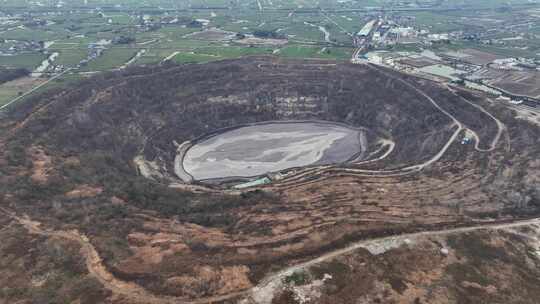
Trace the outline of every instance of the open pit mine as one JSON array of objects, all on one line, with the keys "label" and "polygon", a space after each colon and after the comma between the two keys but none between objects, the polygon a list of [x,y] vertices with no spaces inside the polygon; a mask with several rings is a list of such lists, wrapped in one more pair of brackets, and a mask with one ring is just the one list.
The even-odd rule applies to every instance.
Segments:
[{"label": "open pit mine", "polygon": [[[536,303],[540,297],[540,159],[540,133],[538,127],[516,117],[515,113],[483,94],[457,85],[445,85],[374,65],[318,60],[288,60],[271,57],[251,57],[201,64],[134,67],[89,77],[71,88],[59,88],[42,93],[15,107],[0,122],[0,251],[2,271],[0,294],[9,296],[9,303],[45,295],[44,288],[85,291],[78,303],[265,303]],[[12,292],[15,283],[32,293]]]}]

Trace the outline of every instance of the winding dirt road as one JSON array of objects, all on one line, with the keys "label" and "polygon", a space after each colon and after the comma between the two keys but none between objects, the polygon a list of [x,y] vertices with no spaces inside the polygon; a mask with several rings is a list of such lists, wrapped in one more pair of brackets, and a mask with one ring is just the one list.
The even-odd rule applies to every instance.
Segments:
[{"label": "winding dirt road", "polygon": [[123,281],[117,278],[111,273],[107,269],[98,253],[87,237],[76,230],[66,231],[58,231],[41,228],[41,223],[32,220],[25,216],[21,217],[1,207],[0,212],[16,221],[20,224],[31,234],[61,238],[76,242],[81,246],[81,253],[84,257],[89,274],[96,278],[103,286],[114,294],[128,298],[132,303],[151,304],[195,304],[212,303],[234,298],[245,295],[247,291],[242,291],[235,293],[191,300],[178,297],[154,295],[139,285],[131,282]]},{"label": "winding dirt road", "polygon": [[435,155],[424,163],[411,166],[401,169],[403,171],[417,171],[421,170],[430,165],[438,161],[446,152],[451,145],[457,138],[461,132],[464,128],[462,123],[451,114],[447,111],[442,108],[439,104],[428,95],[417,87],[402,79],[394,77],[390,74],[383,70],[378,68],[374,65],[368,64],[367,66],[370,68],[378,71],[384,75],[401,83],[413,90],[431,102],[433,106],[452,120],[457,129],[450,138],[440,151]]},{"label": "winding dirt road", "polygon": [[467,103],[476,108],[494,120],[498,127],[498,131],[496,135],[493,139],[488,149],[483,149],[479,147],[480,143],[480,139],[476,132],[469,129],[475,139],[475,149],[480,152],[490,152],[494,150],[498,143],[503,133],[506,129],[506,125],[504,124],[481,106],[473,103],[456,93],[454,89],[446,84],[446,88],[450,91],[456,96]]},{"label": "winding dirt road", "polygon": [[[379,72],[392,79],[398,81],[416,92],[428,100],[433,106],[452,120],[453,124],[451,127],[457,127],[446,143],[439,152],[426,161],[422,163],[398,169],[390,170],[370,170],[350,168],[343,168],[337,169],[331,166],[323,166],[302,171],[288,177],[279,183],[286,184],[291,181],[297,180],[307,175],[319,174],[327,171],[334,170],[351,173],[361,176],[367,176],[372,177],[374,176],[389,177],[403,176],[418,172],[431,165],[441,159],[449,148],[457,139],[462,131],[466,130],[471,133],[475,140],[475,150],[482,152],[490,152],[495,149],[502,135],[507,128],[503,123],[482,107],[471,102],[456,93],[454,89],[446,85],[445,86],[450,92],[487,115],[497,123],[498,130],[488,149],[484,149],[480,148],[480,138],[477,133],[469,129],[455,117],[439,105],[434,99],[418,88],[406,81],[392,76],[392,75],[372,64],[365,64],[370,68]],[[389,156],[385,153],[384,157]]]},{"label": "winding dirt road", "polygon": [[265,278],[256,286],[250,289],[238,292],[193,300],[176,297],[155,295],[135,283],[123,281],[117,278],[111,273],[107,269],[98,253],[87,237],[75,230],[67,231],[58,231],[41,228],[41,223],[32,220],[26,216],[19,216],[1,207],[0,212],[21,224],[29,233],[51,237],[57,237],[76,242],[81,246],[81,253],[86,261],[88,272],[100,282],[103,286],[114,294],[125,297],[134,303],[161,304],[194,304],[213,303],[245,296],[255,299],[259,298],[257,293],[268,292],[269,287],[272,291],[280,285],[284,277],[288,276],[295,272],[303,270],[320,263],[331,260],[341,255],[349,253],[360,248],[371,248],[390,243],[392,249],[411,240],[433,236],[441,236],[487,229],[496,230],[519,227],[535,224],[540,225],[540,218],[504,223],[497,223],[491,222],[468,227],[448,229],[437,231],[426,231],[360,241],[341,249],[335,250],[306,262],[286,268]]},{"label": "winding dirt road", "polygon": [[390,248],[396,248],[407,243],[416,241],[426,237],[441,236],[471,232],[481,230],[499,230],[526,226],[535,224],[540,226],[540,217],[535,219],[519,221],[508,223],[488,223],[481,225],[467,227],[448,229],[437,231],[429,231],[404,234],[396,236],[385,237],[361,241],[354,243],[347,247],[330,252],[314,259],[297,265],[292,266],[268,276],[259,283],[256,287],[252,288],[250,295],[251,300],[257,303],[265,303],[270,298],[267,296],[277,289],[280,288],[285,277],[289,276],[296,272],[305,271],[310,267],[333,259],[340,256],[361,248],[365,248],[371,251],[375,248],[379,247]]},{"label": "winding dirt road", "polygon": [[[387,77],[395,80],[410,88],[425,98],[438,110],[451,119],[453,123],[450,127],[457,127],[452,135],[438,153],[433,156],[429,159],[422,163],[398,169],[390,170],[371,170],[348,168],[343,168],[337,169],[343,172],[353,173],[359,176],[380,176],[387,177],[407,175],[418,172],[438,161],[446,152],[456,140],[461,132],[466,129],[460,121],[447,111],[440,106],[436,101],[424,92],[408,82],[404,80],[395,77],[383,70],[371,64],[366,64],[366,66],[381,73]],[[296,180],[308,174],[312,175],[314,173],[319,174],[331,170],[336,170],[336,168],[332,166],[320,166],[322,167],[312,168],[290,176],[279,183],[281,184],[285,184],[293,180]],[[479,108],[484,111],[482,107]],[[494,117],[489,114],[492,117],[497,121]],[[479,107],[473,104],[475,107]],[[477,139],[477,145],[479,140]]]},{"label": "winding dirt road", "polygon": [[[114,294],[127,298],[133,303],[164,304],[193,304],[212,303],[245,296],[255,299],[261,291],[278,286],[284,277],[322,262],[327,261],[360,248],[364,248],[390,242],[394,244],[400,244],[410,240],[418,239],[423,237],[438,236],[488,229],[496,230],[524,226],[534,224],[540,224],[540,218],[509,223],[480,223],[475,226],[434,231],[420,232],[360,241],[341,249],[335,250],[309,261],[286,268],[263,279],[260,284],[250,289],[229,294],[193,300],[177,297],[154,295],[140,285],[120,280],[108,271],[99,254],[88,238],[76,230],[66,231],[58,231],[42,228],[40,223],[33,221],[25,216],[21,216],[0,207],[0,212],[21,224],[29,233],[51,237],[57,237],[77,242],[81,247],[81,253],[85,259],[88,272],[100,282],[103,286]],[[344,169],[356,173],[393,174],[408,174],[419,171],[439,160],[446,152],[451,145],[465,128],[462,123],[440,106],[430,97],[425,93],[404,80],[393,77],[384,71],[380,71],[410,87],[429,101],[440,111],[450,118],[453,122],[452,127],[457,128],[447,142],[438,153],[423,163],[392,171],[377,171],[353,169]],[[473,132],[476,142],[476,150],[484,152],[492,151],[496,146],[506,127],[502,123],[481,107],[463,99],[470,104],[488,115],[495,120],[499,129],[489,149],[479,149],[480,140],[477,134]],[[333,169],[329,166],[310,169],[309,174]],[[307,174],[308,172],[303,172],[298,175],[292,176],[292,180]],[[392,144],[390,151],[394,148]],[[370,65],[374,69],[379,69]]]}]

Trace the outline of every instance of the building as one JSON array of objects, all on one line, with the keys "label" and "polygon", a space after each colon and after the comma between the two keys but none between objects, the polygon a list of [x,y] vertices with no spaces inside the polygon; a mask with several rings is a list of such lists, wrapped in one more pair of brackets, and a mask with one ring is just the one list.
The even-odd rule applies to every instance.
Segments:
[{"label": "building", "polygon": [[367,37],[371,32],[374,26],[377,21],[378,20],[373,20],[364,25],[364,26],[356,35],[360,37]]},{"label": "building", "polygon": [[399,37],[412,37],[416,36],[416,31],[411,27],[397,27],[390,30],[390,32],[395,34]]}]

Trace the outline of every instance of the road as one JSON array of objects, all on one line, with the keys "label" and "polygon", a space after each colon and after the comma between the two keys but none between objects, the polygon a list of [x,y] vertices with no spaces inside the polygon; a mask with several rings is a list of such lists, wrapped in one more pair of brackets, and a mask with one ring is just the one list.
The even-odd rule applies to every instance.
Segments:
[{"label": "road", "polygon": [[439,152],[431,158],[424,163],[404,168],[403,170],[422,170],[426,167],[429,166],[439,160],[446,152],[451,145],[457,138],[463,129],[462,123],[458,120],[455,117],[445,110],[434,100],[424,92],[415,86],[404,80],[399,78],[394,77],[388,73],[380,69],[373,65],[368,64],[368,67],[377,70],[389,78],[396,80],[401,83],[415,91],[419,94],[424,97],[428,100],[441,112],[451,119],[456,126],[458,126],[456,130],[447,142]]},{"label": "road", "polygon": [[328,43],[332,43],[331,39],[330,38],[330,33],[326,28],[322,26],[318,26],[309,22],[306,22],[305,20],[304,24],[309,26],[312,27],[316,27],[322,32],[324,37],[324,41]]},{"label": "road", "polygon": [[433,236],[442,236],[488,229],[493,230],[505,229],[525,226],[533,224],[540,224],[540,218],[504,223],[497,223],[493,222],[466,227],[411,233],[360,241],[343,248],[332,251],[309,261],[288,267],[263,279],[258,285],[246,290],[228,294],[191,300],[177,297],[156,295],[137,284],[119,279],[109,272],[99,254],[88,238],[76,230],[66,231],[58,231],[41,228],[41,223],[32,220],[26,216],[18,216],[14,213],[0,207],[0,212],[16,221],[32,234],[61,238],[76,242],[81,246],[81,253],[85,259],[88,272],[94,277],[107,289],[116,294],[127,298],[133,303],[160,304],[194,304],[213,303],[245,296],[257,297],[257,293],[268,292],[268,288],[273,290],[283,282],[283,278],[295,272],[304,270],[314,265],[331,260],[337,257],[351,252],[360,248],[367,248],[389,243],[399,245],[410,240]]},{"label": "road", "polygon": [[318,28],[324,35],[324,40],[329,43],[333,43],[332,42],[330,38],[330,33],[326,28],[322,26],[318,26]]},{"label": "road", "polygon": [[349,32],[349,31],[329,17],[323,9],[320,9],[320,13],[324,16],[323,17],[335,25],[344,33],[351,37],[353,37],[353,34]]},{"label": "road", "polygon": [[138,51],[137,52],[137,53],[125,63],[117,69],[124,69],[126,68],[134,62],[143,55],[146,51],[146,49],[142,49]]},{"label": "road", "polygon": [[64,71],[52,77],[46,81],[37,86],[23,94],[17,97],[5,104],[1,106],[0,107],[0,111],[5,109],[12,104],[18,101],[32,93],[42,87],[54,80],[58,78],[68,72],[72,70],[74,68],[69,68]]},{"label": "road", "polygon": [[355,165],[365,164],[383,160],[384,159],[393,152],[393,151],[395,147],[395,142],[391,140],[386,139],[382,139],[378,141],[381,143],[381,148],[374,152],[372,153],[375,154],[379,151],[387,147],[386,151],[380,156],[375,158],[366,160],[367,161],[354,162]]},{"label": "road", "polygon": [[[374,65],[368,64],[366,66],[383,74],[387,77],[400,82],[415,91],[419,94],[424,97],[437,109],[451,119],[453,123],[452,127],[457,127],[452,135],[438,153],[433,156],[429,159],[422,163],[394,170],[370,170],[347,168],[343,168],[337,169],[343,172],[354,173],[360,176],[382,176],[387,177],[407,175],[418,172],[438,161],[446,152],[449,148],[456,140],[461,132],[465,129],[462,123],[452,115],[441,107],[439,104],[424,92],[413,85],[402,79],[397,78],[382,70]],[[313,168],[288,177],[279,183],[280,184],[284,185],[292,180],[298,180],[298,178],[310,174],[317,173],[319,174],[326,171],[335,170],[336,168],[329,166],[320,166],[322,167]]]},{"label": "road", "polygon": [[139,285],[135,283],[121,280],[115,277],[106,267],[102,259],[97,251],[86,236],[81,234],[77,230],[65,231],[58,231],[41,228],[41,223],[32,220],[25,216],[21,217],[1,207],[0,212],[16,221],[26,229],[31,234],[35,234],[50,237],[55,237],[69,240],[78,243],[81,247],[80,251],[86,263],[89,274],[95,278],[107,289],[117,295],[123,296],[130,299],[131,303],[152,304],[201,304],[218,302],[238,297],[246,294],[246,291],[242,291],[228,294],[191,300],[177,297],[155,295]]},{"label": "road", "polygon": [[[488,149],[484,149],[480,148],[480,139],[477,133],[467,128],[455,117],[447,111],[442,108],[437,102],[424,92],[418,88],[404,80],[393,76],[385,71],[372,64],[366,63],[366,66],[383,74],[387,77],[400,82],[424,97],[437,109],[451,119],[453,123],[451,127],[457,128],[456,129],[445,144],[438,153],[434,155],[429,159],[422,163],[398,169],[390,170],[370,170],[350,168],[336,168],[332,166],[322,166],[301,171],[289,176],[273,185],[277,187],[287,187],[292,183],[296,183],[305,176],[319,175],[325,172],[332,171],[344,172],[366,177],[396,177],[409,175],[420,171],[440,160],[453,143],[457,140],[462,131],[466,130],[470,132],[475,140],[475,150],[482,152],[489,152],[494,150],[499,142],[502,135],[507,128],[504,124],[490,113],[480,106],[473,103],[465,99],[458,94],[450,87],[446,85],[444,86],[458,97],[487,115],[497,123],[498,130]],[[392,144],[391,150],[384,155],[385,158],[395,148]]]},{"label": "road", "polygon": [[480,139],[476,132],[469,130],[473,135],[475,139],[475,149],[480,152],[489,152],[493,151],[496,147],[503,133],[506,129],[506,125],[504,124],[481,106],[473,103],[459,95],[455,91],[451,86],[445,85],[445,87],[449,90],[456,96],[467,103],[476,108],[494,120],[498,128],[497,134],[493,139],[488,149],[483,149],[479,147],[480,143]]},{"label": "road", "polygon": [[169,55],[162,60],[161,63],[163,63],[169,60],[170,60],[180,53],[179,51],[175,51]]},{"label": "road", "polygon": [[[437,236],[445,236],[455,234],[471,232],[481,230],[499,230],[526,226],[534,224],[540,224],[540,217],[533,219],[501,224],[495,223],[466,227],[440,230],[438,231],[428,231],[404,234],[397,236],[384,237],[356,242],[347,247],[333,251],[306,262],[289,267],[268,276],[264,279],[255,287],[251,291],[251,295],[252,299],[267,299],[267,293],[271,293],[282,286],[284,278],[296,272],[300,272],[306,270],[310,267],[333,259],[361,248],[372,248],[386,244],[392,244],[392,247],[397,247],[410,241],[414,241],[423,238]],[[259,300],[257,303],[264,302]]]}]

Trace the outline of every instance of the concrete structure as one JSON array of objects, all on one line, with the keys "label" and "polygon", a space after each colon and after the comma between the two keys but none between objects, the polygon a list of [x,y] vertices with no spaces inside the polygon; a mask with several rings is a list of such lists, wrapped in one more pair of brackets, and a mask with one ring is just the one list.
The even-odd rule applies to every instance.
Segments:
[{"label": "concrete structure", "polygon": [[364,26],[357,34],[357,36],[364,37],[368,36],[371,32],[374,26],[377,21],[378,20],[373,20],[364,25]]},{"label": "concrete structure", "polygon": [[267,184],[271,183],[271,181],[268,177],[265,177],[258,179],[248,182],[240,184],[233,186],[233,188],[238,189],[244,189],[250,187],[258,186]]}]

